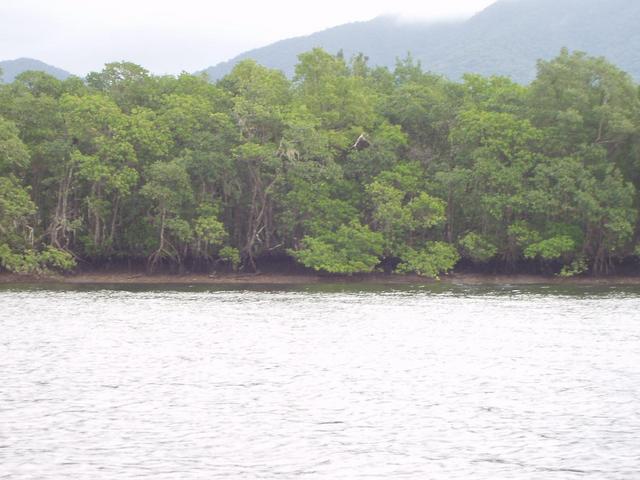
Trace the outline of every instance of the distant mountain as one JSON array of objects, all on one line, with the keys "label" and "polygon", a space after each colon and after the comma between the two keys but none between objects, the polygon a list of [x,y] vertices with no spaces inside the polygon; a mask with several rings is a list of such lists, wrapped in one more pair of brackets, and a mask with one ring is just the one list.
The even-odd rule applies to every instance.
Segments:
[{"label": "distant mountain", "polygon": [[63,80],[72,75],[69,72],[47,64],[38,60],[26,58],[18,58],[20,59],[12,60],[0,61],[0,69],[2,73],[0,80],[7,83],[11,83],[18,74],[32,70],[45,72],[61,80]]},{"label": "distant mountain", "polygon": [[443,23],[407,23],[392,17],[379,17],[367,22],[346,24],[306,36],[285,40],[244,53],[228,61],[204,70],[214,80],[226,75],[238,61],[251,58],[268,67],[280,69],[291,76],[299,54],[318,46],[336,54],[341,48],[347,58],[360,52],[369,56],[371,65],[394,67],[397,58],[410,52],[414,58],[421,61],[424,69],[458,79],[465,73],[479,73],[485,75],[507,75],[520,82],[527,83],[535,77],[537,59],[549,59],[555,57],[563,47],[605,57],[636,78],[640,78],[640,0],[501,0],[466,21]]}]

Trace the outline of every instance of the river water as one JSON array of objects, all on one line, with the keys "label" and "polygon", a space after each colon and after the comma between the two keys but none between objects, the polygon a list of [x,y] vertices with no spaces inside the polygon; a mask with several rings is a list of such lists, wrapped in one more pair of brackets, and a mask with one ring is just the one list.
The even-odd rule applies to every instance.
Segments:
[{"label": "river water", "polygon": [[1,286],[0,291],[0,479],[154,479],[351,478],[448,479],[640,479],[640,289],[633,287],[421,287],[393,288],[330,285],[318,287],[177,288],[70,288]]}]

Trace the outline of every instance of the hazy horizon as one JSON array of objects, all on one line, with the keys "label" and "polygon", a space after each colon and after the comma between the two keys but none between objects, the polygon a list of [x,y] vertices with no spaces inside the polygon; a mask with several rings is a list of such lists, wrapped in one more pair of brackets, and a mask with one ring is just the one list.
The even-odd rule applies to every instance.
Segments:
[{"label": "hazy horizon", "polygon": [[109,4],[84,2],[80,0],[8,0],[0,9],[0,60],[11,60],[24,57],[37,59],[81,76],[99,69],[107,62],[125,60],[137,63],[157,74],[172,74],[203,69],[229,59],[245,51],[291,37],[308,35],[321,30],[346,23],[370,20],[380,15],[393,14],[407,20],[434,21],[469,17],[491,4],[496,0],[463,0],[414,2],[401,0],[394,2],[393,8],[388,8],[388,2],[378,0],[343,3],[331,0],[313,6],[288,0],[265,3],[251,0],[242,4],[218,5],[199,0],[184,0],[179,3],[168,0],[127,2],[123,0],[112,0]]}]

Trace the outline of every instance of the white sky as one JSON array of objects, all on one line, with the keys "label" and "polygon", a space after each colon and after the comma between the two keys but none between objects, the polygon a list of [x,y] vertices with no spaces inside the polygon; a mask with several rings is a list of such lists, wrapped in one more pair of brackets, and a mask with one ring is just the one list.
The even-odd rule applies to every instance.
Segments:
[{"label": "white sky", "polygon": [[0,0],[0,61],[29,56],[81,75],[100,68],[108,61],[128,60],[140,64],[155,73],[175,73],[199,70],[228,59],[244,51],[294,36],[305,35],[330,27],[353,21],[368,20],[382,14],[395,13],[405,17],[431,20],[469,16],[483,9],[496,0],[323,0],[310,2],[303,0],[76,0]]}]

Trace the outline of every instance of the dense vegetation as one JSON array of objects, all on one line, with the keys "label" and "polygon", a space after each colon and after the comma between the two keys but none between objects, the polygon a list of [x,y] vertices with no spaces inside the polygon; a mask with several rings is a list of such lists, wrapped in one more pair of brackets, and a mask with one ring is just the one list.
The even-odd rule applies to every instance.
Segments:
[{"label": "dense vegetation", "polygon": [[484,75],[505,75],[521,83],[530,83],[536,76],[535,64],[537,59],[553,59],[563,46],[605,57],[640,81],[640,37],[637,33],[640,16],[640,3],[636,0],[499,0],[470,19],[443,23],[412,22],[400,21],[393,17],[379,17],[369,21],[346,24],[303,37],[288,39],[247,52],[206,70],[212,79],[216,80],[229,73],[240,60],[253,59],[262,65],[283,70],[289,76],[293,76],[297,55],[316,47],[320,47],[333,54],[342,49],[348,59],[359,52],[366,52],[372,65],[394,67],[396,58],[409,52],[432,72],[442,74],[453,80],[460,80],[465,73],[476,73]]},{"label": "dense vegetation", "polygon": [[346,60],[317,49],[301,55],[292,82],[282,73],[245,60],[214,86],[203,76],[156,77],[134,64],[114,63],[82,80],[74,77],[61,81],[40,72],[22,73],[13,83],[0,87],[0,263],[5,270],[25,272],[138,262],[151,269],[206,271],[217,268],[252,270],[264,259],[292,260],[315,270],[345,274],[383,269],[435,277],[460,263],[475,268],[579,274],[588,270],[601,275],[640,254],[637,244],[640,177],[640,94],[630,77],[603,59],[565,51],[552,61],[539,63],[537,79],[526,88],[506,78],[468,75],[458,84],[425,72],[410,58],[398,62],[395,70],[368,67],[362,54]]}]

